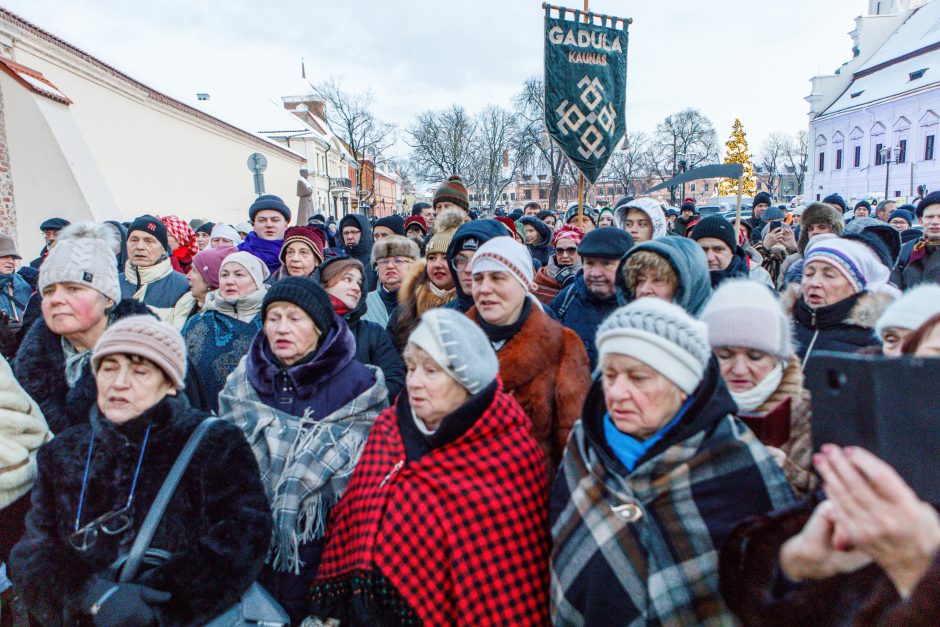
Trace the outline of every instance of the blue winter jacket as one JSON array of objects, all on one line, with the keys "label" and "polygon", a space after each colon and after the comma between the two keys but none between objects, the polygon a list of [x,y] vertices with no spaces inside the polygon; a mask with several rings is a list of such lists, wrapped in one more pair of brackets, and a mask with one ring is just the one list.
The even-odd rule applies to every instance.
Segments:
[{"label": "blue winter jacket", "polygon": [[0,309],[9,316],[12,320],[21,320],[26,307],[33,292],[33,287],[19,274],[16,273],[12,274],[0,274]]},{"label": "blue winter jacket", "polygon": [[582,273],[573,283],[562,290],[551,303],[551,308],[562,325],[571,329],[580,337],[585,346],[592,370],[597,366],[597,352],[594,339],[598,328],[608,315],[620,306],[628,302],[619,287],[613,296],[603,300],[599,299],[588,290]]}]

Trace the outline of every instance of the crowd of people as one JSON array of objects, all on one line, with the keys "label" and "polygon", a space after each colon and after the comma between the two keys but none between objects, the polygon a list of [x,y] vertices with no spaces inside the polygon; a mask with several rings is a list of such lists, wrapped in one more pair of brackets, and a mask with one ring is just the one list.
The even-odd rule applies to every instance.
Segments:
[{"label": "crowd of people", "polygon": [[[720,215],[699,216],[691,199],[676,210],[651,197],[624,197],[610,207],[571,206],[557,213],[532,202],[509,213],[476,212],[460,177],[453,176],[407,217],[313,216],[307,224],[291,225],[292,211],[277,195],[260,195],[237,225],[144,214],[131,222],[73,223],[54,217],[41,224],[45,245],[39,258],[23,266],[12,237],[0,235],[0,582],[2,625],[202,625],[230,613],[274,612],[263,624],[321,625],[940,624],[940,504],[926,501],[885,461],[864,448],[812,441],[813,414],[827,399],[810,397],[805,374],[808,364],[831,352],[917,364],[940,355],[940,192],[907,207],[860,202],[846,224],[847,205],[838,194],[804,207],[776,206],[766,192],[755,196],[751,216],[736,225]],[[754,426],[772,418],[786,428],[782,439]]]}]

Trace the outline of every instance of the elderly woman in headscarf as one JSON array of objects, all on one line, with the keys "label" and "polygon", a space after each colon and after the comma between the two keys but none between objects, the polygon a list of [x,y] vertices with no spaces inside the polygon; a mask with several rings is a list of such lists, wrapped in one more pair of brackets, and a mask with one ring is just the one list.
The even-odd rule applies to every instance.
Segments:
[{"label": "elderly woman in headscarf", "polygon": [[539,269],[534,278],[535,287],[533,293],[543,304],[550,305],[556,296],[575,279],[582,265],[577,250],[585,234],[583,230],[575,226],[563,225],[560,229],[554,232],[552,239],[553,254],[548,258],[548,263]]},{"label": "elderly woman in headscarf", "polygon": [[797,353],[805,366],[816,351],[854,352],[879,343],[873,331],[876,322],[886,308],[896,298],[897,290],[887,284],[890,273],[869,246],[858,241],[827,235],[818,235],[805,248],[802,284],[789,287],[783,298],[784,306],[792,315],[798,346]]},{"label": "elderly woman in headscarf", "polygon": [[238,232],[230,225],[222,223],[218,223],[213,226],[210,239],[210,247],[237,246],[242,243],[242,239]]},{"label": "elderly woman in headscarf", "polygon": [[292,226],[285,231],[283,244],[279,256],[281,265],[273,280],[278,280],[287,276],[308,277],[315,278],[315,273],[324,259],[324,242],[320,230],[304,226]]},{"label": "elderly woman in headscarf", "polygon": [[[700,320],[708,326],[709,342],[718,360],[722,377],[738,408],[738,415],[747,414],[747,420],[775,422],[767,425],[765,438],[775,438],[773,443],[763,440],[767,445],[780,448],[778,452],[771,449],[794,490],[800,497],[815,488],[817,481],[812,471],[809,392],[805,389],[802,368],[792,343],[792,324],[775,295],[767,286],[749,279],[732,279],[722,284],[713,294],[700,315]],[[779,425],[786,424],[787,437],[776,431]]]},{"label": "elderly woman in headscarf", "polygon": [[499,363],[483,332],[465,317],[453,310],[433,309],[424,314],[410,336],[404,354],[408,369],[406,391],[376,422],[346,493],[331,515],[328,542],[320,572],[312,588],[312,612],[317,618],[353,625],[422,624],[434,625],[465,624],[543,625],[547,623],[547,489],[542,450],[529,435],[529,419],[512,395],[505,391],[497,374]]},{"label": "elderly woman in headscarf", "polygon": [[318,570],[323,549],[327,517],[346,489],[376,416],[387,407],[387,392],[381,370],[355,361],[356,342],[345,322],[334,312],[328,294],[315,282],[303,277],[286,277],[269,288],[261,305],[262,331],[256,335],[248,351],[228,378],[219,398],[219,415],[242,429],[257,459],[274,522],[272,549],[260,579],[297,624],[306,615],[308,590]]},{"label": "elderly woman in headscarf", "polygon": [[524,246],[507,237],[496,237],[481,245],[472,259],[472,292],[475,304],[467,313],[483,330],[497,354],[500,365],[500,374],[506,390],[516,398],[532,421],[532,435],[541,445],[549,463],[547,470],[551,476],[557,466],[572,426],[577,419],[590,379],[589,361],[583,344],[577,334],[548,316],[530,292],[533,281],[532,259]]},{"label": "elderly woman in headscarf", "polygon": [[200,251],[196,242],[195,232],[189,224],[177,216],[157,216],[166,227],[171,262],[174,270],[183,274],[187,273],[192,262],[194,255]]},{"label": "elderly woman in headscarf", "polygon": [[271,521],[257,466],[244,436],[234,427],[219,421],[209,426],[161,518],[137,571],[124,572],[126,556],[182,448],[208,414],[193,408],[181,394],[186,366],[186,349],[178,330],[148,314],[123,318],[103,332],[94,349],[91,361],[98,396],[82,423],[61,432],[37,453],[38,472],[25,534],[13,550],[9,563],[12,578],[30,611],[40,624],[150,625],[155,624],[190,625],[205,624],[234,605],[259,572],[270,543]]},{"label": "elderly woman in headscarf", "polygon": [[[218,288],[206,296],[203,311],[188,321],[182,332],[185,340],[191,365],[197,371],[212,409],[218,411],[218,395],[224,386],[228,376],[246,353],[262,325],[261,316],[261,306],[268,287],[263,281],[269,276],[267,266],[259,259],[246,251],[239,251],[226,255],[222,260],[219,271]],[[196,256],[198,260],[206,251]]]},{"label": "elderly woman in headscarf", "polygon": [[706,326],[675,305],[647,297],[616,310],[599,329],[596,337],[601,369],[591,387],[580,421],[575,425],[553,488],[550,507],[553,540],[551,599],[552,620],[557,625],[628,624],[733,624],[734,618],[719,594],[717,551],[738,520],[790,504],[793,497],[783,473],[757,438],[733,416],[737,408],[722,380],[708,342]]}]

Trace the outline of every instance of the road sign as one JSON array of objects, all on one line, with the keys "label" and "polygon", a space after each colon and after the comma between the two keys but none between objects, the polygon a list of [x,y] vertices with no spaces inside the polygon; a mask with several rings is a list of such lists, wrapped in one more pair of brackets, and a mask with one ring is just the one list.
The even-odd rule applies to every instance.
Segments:
[{"label": "road sign", "polygon": [[263,173],[267,167],[267,159],[263,154],[255,152],[248,157],[247,164],[249,171],[256,174]]}]

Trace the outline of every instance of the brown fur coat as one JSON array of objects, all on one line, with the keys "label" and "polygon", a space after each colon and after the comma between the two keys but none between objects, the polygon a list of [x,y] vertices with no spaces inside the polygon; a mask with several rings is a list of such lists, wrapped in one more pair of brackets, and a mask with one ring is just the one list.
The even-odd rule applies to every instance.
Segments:
[{"label": "brown fur coat", "polygon": [[441,306],[454,298],[456,294],[456,290],[452,288],[443,296],[437,296],[431,288],[431,284],[426,272],[426,260],[420,260],[412,266],[411,270],[404,278],[398,291],[397,326],[394,339],[399,351],[403,350],[411,333],[417,325],[421,315],[427,310]]},{"label": "brown fur coat", "polygon": [[812,471],[812,447],[810,422],[811,418],[810,395],[803,385],[804,379],[799,358],[792,354],[784,369],[782,379],[776,390],[771,395],[756,411],[757,414],[765,414],[770,412],[781,404],[786,398],[790,397],[790,439],[780,448],[786,455],[786,459],[782,467],[787,479],[797,496],[803,496],[814,489],[818,481],[816,476]]},{"label": "brown fur coat", "polygon": [[[538,306],[534,305],[528,318],[519,331],[497,352],[504,389],[518,401],[532,422],[532,435],[541,446],[549,463],[550,476],[554,476],[573,425],[579,419],[591,380],[588,358],[583,344],[577,334],[553,320]],[[472,320],[477,321],[477,312],[475,306],[466,313]]]}]

